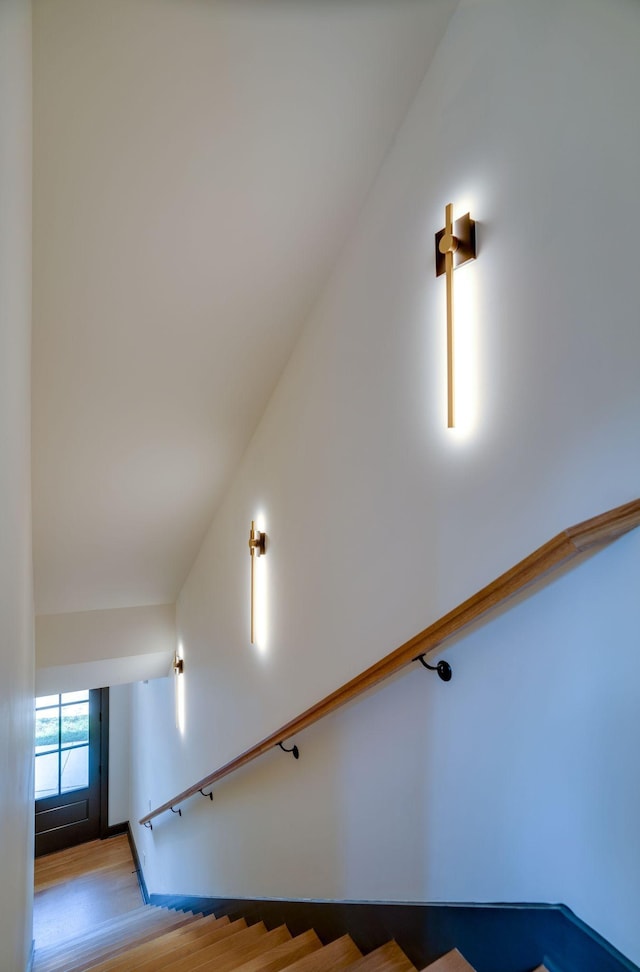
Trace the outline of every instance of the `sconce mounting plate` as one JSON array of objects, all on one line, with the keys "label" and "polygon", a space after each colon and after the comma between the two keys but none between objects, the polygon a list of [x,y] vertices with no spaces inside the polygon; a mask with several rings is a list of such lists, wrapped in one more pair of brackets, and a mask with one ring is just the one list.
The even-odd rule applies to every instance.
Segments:
[{"label": "sconce mounting plate", "polygon": [[252,557],[255,555],[258,556],[264,555],[266,551],[266,533],[260,531],[255,528],[254,521],[252,521],[249,539],[249,550]]},{"label": "sconce mounting plate", "polygon": [[[476,223],[468,213],[453,222],[453,235],[458,244],[453,253],[453,269],[463,265],[476,257]],[[445,273],[445,253],[441,252],[439,247],[440,241],[444,236],[446,231],[446,227],[435,234],[436,273],[437,277]]]}]

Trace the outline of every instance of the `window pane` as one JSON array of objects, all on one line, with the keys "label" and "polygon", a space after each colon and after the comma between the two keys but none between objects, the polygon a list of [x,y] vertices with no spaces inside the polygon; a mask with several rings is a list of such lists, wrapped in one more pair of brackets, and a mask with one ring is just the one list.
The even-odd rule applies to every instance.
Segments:
[{"label": "window pane", "polygon": [[53,706],[57,705],[59,701],[59,695],[50,695],[36,698],[36,710],[44,707]]},{"label": "window pane", "polygon": [[62,694],[61,698],[63,704],[70,703],[80,702],[89,700],[89,690],[83,690],[81,691],[66,693]]},{"label": "window pane", "polygon": [[75,789],[88,787],[89,777],[88,745],[79,748],[65,751],[61,754],[62,758],[62,769],[61,792],[65,793]]},{"label": "window pane", "polygon": [[45,751],[49,749],[58,747],[59,708],[49,708],[41,710],[36,713],[35,739],[35,752],[37,753]]},{"label": "window pane", "polygon": [[35,798],[37,799],[58,794],[58,767],[59,753],[56,752],[45,755],[36,756],[35,761]]},{"label": "window pane", "polygon": [[80,743],[88,743],[89,739],[89,702],[83,702],[78,704],[65,706],[62,709],[62,748]]}]

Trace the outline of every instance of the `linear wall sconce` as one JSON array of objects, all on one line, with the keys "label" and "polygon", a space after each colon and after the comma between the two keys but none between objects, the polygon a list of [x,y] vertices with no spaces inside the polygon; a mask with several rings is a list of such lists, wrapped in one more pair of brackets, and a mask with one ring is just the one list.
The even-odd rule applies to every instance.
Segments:
[{"label": "linear wall sconce", "polygon": [[184,660],[176,649],[171,665],[171,671],[174,677],[174,692],[175,724],[176,728],[184,735],[185,715],[184,681],[182,677],[184,673]]},{"label": "linear wall sconce", "polygon": [[454,349],[454,305],[453,270],[476,258],[476,241],[475,222],[468,213],[453,222],[453,204],[449,203],[445,209],[445,227],[435,235],[436,262],[436,277],[446,273],[447,333],[447,383],[448,389],[447,398],[448,428],[455,428],[455,372]]},{"label": "linear wall sconce", "polygon": [[249,538],[249,548],[251,560],[250,577],[250,640],[251,644],[255,644],[254,629],[254,597],[255,583],[254,572],[255,558],[264,555],[266,551],[266,533],[257,530],[255,526],[255,521],[252,520]]}]

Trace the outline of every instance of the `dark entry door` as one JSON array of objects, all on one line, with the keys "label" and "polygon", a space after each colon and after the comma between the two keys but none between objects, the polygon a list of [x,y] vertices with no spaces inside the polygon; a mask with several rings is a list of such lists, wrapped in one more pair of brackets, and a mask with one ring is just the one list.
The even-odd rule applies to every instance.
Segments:
[{"label": "dark entry door", "polygon": [[35,790],[35,855],[39,856],[100,837],[101,799],[100,774],[101,690],[88,690],[36,698]]}]

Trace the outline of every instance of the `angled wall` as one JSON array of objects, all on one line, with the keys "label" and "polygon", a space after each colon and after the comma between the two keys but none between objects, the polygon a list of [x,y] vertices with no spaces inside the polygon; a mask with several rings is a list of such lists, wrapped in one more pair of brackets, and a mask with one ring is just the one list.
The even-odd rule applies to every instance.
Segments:
[{"label": "angled wall", "polygon": [[0,883],[0,966],[4,972],[25,972],[30,951],[33,886],[33,611],[31,544],[30,465],[31,225],[31,10],[29,0],[4,0],[0,5],[0,671],[0,844],[2,851],[2,879]]},{"label": "angled wall", "polygon": [[36,695],[42,695],[93,687],[120,685],[150,678],[166,677],[170,670],[175,650],[175,607],[172,603],[37,616],[35,624],[36,659]]},{"label": "angled wall", "polygon": [[[566,526],[634,498],[640,490],[637,275],[614,245],[640,218],[637,184],[640,9],[632,0],[462,0],[354,230],[317,304],[181,592],[176,620],[184,664],[184,726],[177,730],[172,681],[135,686],[132,722],[133,820],[242,751],[440,616]],[[300,761],[276,751],[217,787],[213,803],[200,797],[135,834],[150,891],[218,895],[438,901],[562,901],[636,962],[640,961],[640,842],[637,835],[640,654],[637,649],[640,536],[636,531],[455,643],[447,652],[455,673],[448,686],[417,668],[300,736]],[[433,276],[433,238],[449,201],[479,220],[479,260],[458,273],[460,427],[446,430],[444,285]],[[264,526],[270,541],[258,581],[264,593],[258,646],[249,646],[247,534],[253,517]]]}]

